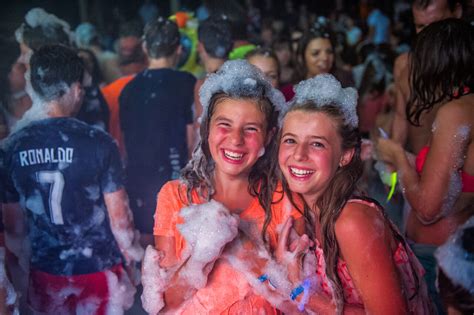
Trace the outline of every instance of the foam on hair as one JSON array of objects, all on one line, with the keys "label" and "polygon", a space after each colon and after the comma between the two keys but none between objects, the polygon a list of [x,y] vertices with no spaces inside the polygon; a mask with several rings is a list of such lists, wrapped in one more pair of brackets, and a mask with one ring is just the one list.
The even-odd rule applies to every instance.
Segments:
[{"label": "foam on hair", "polygon": [[[322,107],[326,105],[335,105],[339,107],[344,116],[345,123],[355,129],[358,125],[358,118],[356,109],[358,94],[354,88],[342,88],[341,84],[332,74],[321,74],[309,79],[302,81],[294,87],[295,93],[294,99],[289,104],[287,111],[291,109],[291,107],[297,104],[301,104],[307,102],[313,102],[316,107]],[[280,117],[283,117],[287,112],[283,112]]]},{"label": "foam on hair", "polygon": [[40,27],[46,31],[44,32],[48,32],[48,29],[53,27],[60,26],[66,35],[67,34],[69,37],[69,41],[72,42],[74,38],[74,34],[71,32],[70,25],[65,21],[59,18],[55,15],[47,12],[41,8],[34,8],[29,10],[25,16],[25,22],[15,31],[15,35],[16,39],[19,43],[23,43],[23,34],[25,25],[32,28]]},{"label": "foam on hair", "polygon": [[244,60],[233,60],[225,62],[217,72],[208,76],[206,79],[199,92],[200,97],[200,101],[203,107],[203,112],[202,117],[206,117],[210,101],[213,95],[221,92],[233,97],[252,97],[259,98],[266,97],[278,111],[284,110],[286,105],[284,97],[282,93],[272,87],[270,83],[265,78],[262,72],[257,68]]}]

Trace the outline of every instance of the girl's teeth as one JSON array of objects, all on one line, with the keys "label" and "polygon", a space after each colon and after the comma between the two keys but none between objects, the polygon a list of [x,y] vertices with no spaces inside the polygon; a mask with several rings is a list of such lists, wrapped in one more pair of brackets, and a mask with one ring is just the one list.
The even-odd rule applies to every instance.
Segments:
[{"label": "girl's teeth", "polygon": [[226,151],[225,149],[224,153],[227,158],[234,160],[240,160],[242,158],[243,154],[232,152],[230,151]]},{"label": "girl's teeth", "polygon": [[315,172],[313,171],[307,170],[303,170],[294,168],[290,168],[292,173],[296,175],[301,176],[311,174]]}]

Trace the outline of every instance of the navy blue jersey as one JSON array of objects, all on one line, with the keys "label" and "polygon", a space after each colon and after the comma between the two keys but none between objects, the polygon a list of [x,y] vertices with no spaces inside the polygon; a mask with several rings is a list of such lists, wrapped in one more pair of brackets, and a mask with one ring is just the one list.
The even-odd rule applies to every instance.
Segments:
[{"label": "navy blue jersey", "polygon": [[142,232],[151,233],[153,225],[152,217],[156,206],[156,197],[162,185],[169,180],[178,178],[180,170],[188,161],[188,152],[186,138],[186,126],[193,123],[193,116],[192,109],[194,98],[194,86],[196,81],[194,77],[188,73],[165,68],[159,69],[146,70],[136,75],[124,88],[119,98],[121,126],[124,136],[127,158],[127,188],[136,226]]},{"label": "navy blue jersey", "polygon": [[123,171],[117,147],[111,138],[104,132],[73,118],[50,118],[33,122],[10,136],[5,144],[5,167],[8,174],[6,197],[7,202],[20,202],[25,210],[28,224],[28,233],[32,248],[31,261],[32,268],[56,275],[75,275],[102,271],[122,262],[120,251],[111,230],[103,193],[114,192],[123,187]]}]

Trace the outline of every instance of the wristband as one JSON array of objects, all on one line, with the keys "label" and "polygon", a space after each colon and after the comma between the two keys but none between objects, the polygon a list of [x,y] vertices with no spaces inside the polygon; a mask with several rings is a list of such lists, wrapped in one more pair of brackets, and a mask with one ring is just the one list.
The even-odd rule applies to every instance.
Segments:
[{"label": "wristband", "polygon": [[304,288],[303,285],[299,285],[299,286],[293,289],[290,294],[290,299],[293,301],[302,293],[304,292]]},{"label": "wristband", "polygon": [[258,277],[259,282],[263,283],[264,282],[267,280],[268,280],[268,275],[266,274],[262,274],[262,275]]}]

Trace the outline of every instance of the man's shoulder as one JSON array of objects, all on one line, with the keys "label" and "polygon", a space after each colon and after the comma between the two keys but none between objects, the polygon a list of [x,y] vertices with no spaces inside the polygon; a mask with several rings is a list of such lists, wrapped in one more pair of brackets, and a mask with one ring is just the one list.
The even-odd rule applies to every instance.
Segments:
[{"label": "man's shoulder", "polygon": [[194,85],[196,81],[196,77],[190,73],[185,71],[177,70],[172,70],[170,73],[175,76],[183,80],[186,80]]}]

